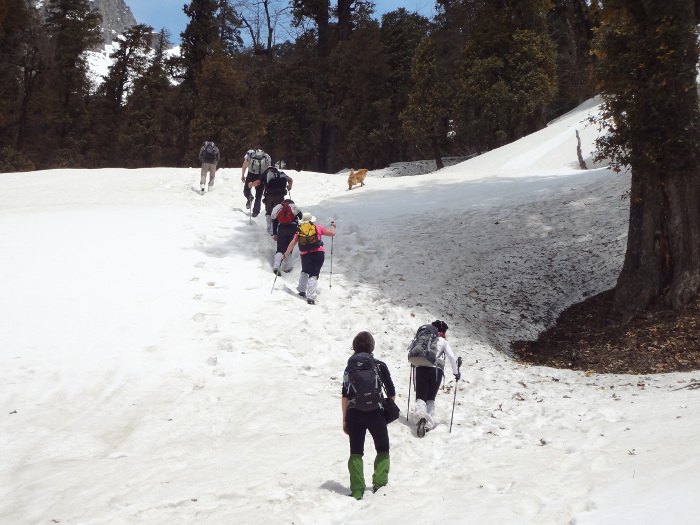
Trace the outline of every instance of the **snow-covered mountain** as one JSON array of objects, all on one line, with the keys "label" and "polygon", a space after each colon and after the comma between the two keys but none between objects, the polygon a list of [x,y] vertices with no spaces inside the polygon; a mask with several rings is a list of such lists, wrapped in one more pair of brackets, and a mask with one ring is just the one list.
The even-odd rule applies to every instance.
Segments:
[{"label": "snow-covered mountain", "polygon": [[[132,13],[129,7],[124,0],[90,0],[89,3],[92,9],[99,11],[103,18],[101,29],[102,37],[105,45],[109,45],[116,39],[118,35],[123,34],[125,30],[137,24],[137,22]],[[39,11],[42,16],[44,16],[46,0],[30,0]]]}]

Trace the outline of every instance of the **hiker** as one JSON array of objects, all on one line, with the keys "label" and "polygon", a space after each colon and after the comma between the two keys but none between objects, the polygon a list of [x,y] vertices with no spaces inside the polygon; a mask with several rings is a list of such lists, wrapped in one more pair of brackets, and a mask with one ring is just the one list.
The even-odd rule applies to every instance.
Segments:
[{"label": "hiker", "polygon": [[220,159],[220,154],[219,150],[212,141],[205,141],[203,146],[200,148],[199,159],[201,163],[200,188],[200,192],[204,195],[207,178],[207,174],[209,174],[208,190],[211,191],[213,186],[218,163]]},{"label": "hiker", "polygon": [[[344,373],[342,392],[342,404],[343,432],[349,436],[350,454],[348,462],[351,496],[358,500],[363,498],[365,483],[363,464],[364,447],[367,430],[373,438],[376,454],[372,479],[374,492],[387,484],[390,467],[389,450],[390,446],[387,425],[381,406],[381,396],[376,404],[377,396],[367,392],[369,385],[381,391],[381,385],[376,385],[376,377],[367,374],[368,364],[383,384],[387,395],[394,400],[396,392],[388,367],[385,363],[374,358],[372,354],[375,344],[373,337],[369,332],[361,331],[354,337],[352,344],[353,355],[348,361],[348,365]],[[363,399],[369,396],[373,397],[373,402],[364,407],[357,400],[358,392]],[[362,370],[362,363],[366,368],[358,374],[357,370]]]},{"label": "hiker", "polygon": [[454,354],[446,338],[446,332],[449,328],[446,322],[441,320],[437,320],[430,324],[437,329],[436,352],[436,364],[431,366],[414,366],[414,381],[416,400],[414,415],[414,420],[418,437],[424,437],[425,433],[435,427],[434,417],[435,413],[435,399],[444,376],[444,355],[449,359],[456,381],[461,377]]},{"label": "hiker", "polygon": [[[248,150],[245,155],[242,166],[242,171],[241,180],[244,184],[243,193],[246,199],[246,209],[250,209],[253,198],[251,188],[251,183],[258,180],[264,171],[272,164],[270,156],[261,149],[259,148]],[[257,217],[260,211],[263,186],[257,185],[255,191],[254,205],[252,211],[252,217]],[[246,174],[246,168],[248,173]]]},{"label": "hiker", "polygon": [[304,212],[296,233],[282,256],[283,261],[292,252],[295,245],[299,245],[302,267],[297,289],[300,296],[307,298],[307,303],[313,305],[318,294],[317,287],[318,278],[325,259],[325,251],[323,245],[322,236],[335,236],[335,223],[331,221],[329,230],[322,226],[315,225],[316,218],[310,212]]},{"label": "hiker", "polygon": [[281,203],[276,205],[271,211],[271,215],[273,231],[273,238],[277,244],[276,252],[273,264],[273,272],[279,275],[280,270],[289,273],[292,269],[293,264],[292,259],[283,257],[285,251],[293,239],[299,225],[299,220],[303,217],[302,213],[292,199],[284,199]]},{"label": "hiker", "polygon": [[293,179],[284,172],[272,166],[267,168],[257,180],[248,183],[249,188],[256,187],[262,184],[263,188],[263,202],[265,205],[267,231],[272,236],[274,236],[272,220],[271,214],[274,207],[283,201],[287,191],[291,191],[293,183]]}]

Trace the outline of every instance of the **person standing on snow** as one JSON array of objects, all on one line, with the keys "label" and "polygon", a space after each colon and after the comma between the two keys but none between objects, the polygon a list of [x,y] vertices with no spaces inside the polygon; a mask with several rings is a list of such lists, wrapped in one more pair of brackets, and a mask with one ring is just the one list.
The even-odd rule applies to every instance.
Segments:
[{"label": "person standing on snow", "polygon": [[[271,157],[261,149],[250,149],[246,152],[242,166],[242,173],[241,180],[244,184],[243,193],[246,199],[246,209],[250,209],[253,198],[251,190],[253,182],[260,180],[261,175],[268,167],[272,165]],[[259,185],[256,186],[252,217],[257,217],[260,211],[263,187]]]},{"label": "person standing on snow", "polygon": [[291,190],[293,183],[293,179],[284,172],[270,165],[262,174],[258,180],[248,183],[249,188],[260,186],[262,184],[264,189],[263,194],[263,201],[265,205],[266,223],[267,230],[270,235],[274,237],[274,231],[272,221],[272,210],[283,201],[287,192]]},{"label": "person standing on snow", "polygon": [[273,233],[273,238],[277,244],[273,265],[273,272],[279,275],[280,269],[286,273],[292,271],[292,262],[291,258],[282,257],[293,239],[299,226],[299,220],[303,217],[302,213],[292,199],[286,199],[272,209],[271,214]]},{"label": "person standing on snow", "polygon": [[435,428],[434,416],[435,412],[435,399],[444,376],[444,356],[449,359],[456,381],[461,377],[455,357],[445,335],[449,327],[445,321],[437,320],[430,324],[438,330],[437,349],[436,353],[438,365],[430,366],[415,366],[414,373],[414,382],[416,399],[414,417],[418,437],[424,437],[426,432]]},{"label": "person standing on snow", "polygon": [[331,221],[329,230],[322,226],[313,224],[317,219],[310,213],[304,212],[298,230],[282,257],[283,261],[293,250],[298,243],[302,267],[297,288],[299,295],[307,299],[307,303],[313,305],[318,294],[317,287],[318,278],[325,259],[325,251],[323,245],[322,236],[335,236],[335,223]]},{"label": "person standing on snow", "polygon": [[[350,361],[344,373],[342,392],[342,404],[343,432],[349,436],[350,448],[350,456],[348,462],[351,496],[358,500],[363,498],[365,483],[363,463],[364,446],[367,430],[373,438],[376,454],[372,479],[374,492],[386,485],[390,468],[390,458],[389,454],[390,446],[387,424],[380,404],[375,410],[361,410],[357,408],[356,397],[348,369],[350,365]],[[372,357],[375,344],[373,337],[369,332],[363,331],[357,334],[353,340],[352,347],[354,354],[351,360],[356,356],[362,361],[376,364],[376,372],[379,378],[384,385],[387,395],[393,399],[396,394],[394,385],[387,364]]]},{"label": "person standing on snow", "polygon": [[207,174],[209,174],[208,190],[211,191],[213,186],[218,163],[220,159],[220,154],[219,150],[212,141],[205,141],[203,146],[200,148],[199,159],[201,163],[200,188],[200,192],[204,195],[207,178]]}]

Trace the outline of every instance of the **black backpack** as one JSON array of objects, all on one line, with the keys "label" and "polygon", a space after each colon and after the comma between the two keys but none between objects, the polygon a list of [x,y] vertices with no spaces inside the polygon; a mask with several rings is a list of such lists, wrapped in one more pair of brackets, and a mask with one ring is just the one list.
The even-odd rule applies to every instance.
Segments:
[{"label": "black backpack", "polygon": [[207,142],[204,148],[202,158],[203,162],[212,163],[216,162],[216,151],[213,143]]},{"label": "black backpack", "polygon": [[444,368],[444,359],[438,359],[437,352],[438,330],[432,323],[419,327],[414,338],[408,347],[408,359],[412,366],[437,366],[442,369]]},{"label": "black backpack", "polygon": [[270,194],[285,195],[287,192],[287,177],[285,173],[273,167],[271,167],[266,170],[265,185],[265,193]]},{"label": "black backpack", "polygon": [[348,359],[346,370],[348,382],[348,389],[356,394],[354,400],[354,408],[363,411],[370,411],[382,408],[382,402],[383,398],[382,389],[382,383],[380,379],[376,362],[371,354],[362,352],[354,354]]}]

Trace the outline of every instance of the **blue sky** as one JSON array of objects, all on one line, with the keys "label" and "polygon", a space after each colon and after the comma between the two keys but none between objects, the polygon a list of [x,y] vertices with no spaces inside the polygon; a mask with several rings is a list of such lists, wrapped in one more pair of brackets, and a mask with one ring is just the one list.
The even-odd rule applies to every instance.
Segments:
[{"label": "blue sky", "polygon": [[[190,2],[183,0],[125,0],[132,12],[137,22],[149,25],[157,31],[164,27],[170,30],[173,43],[177,44],[179,40],[179,35],[184,29],[187,23],[187,18],[183,12],[182,7]],[[403,7],[410,11],[417,11],[426,16],[431,16],[434,3],[432,0],[375,0],[376,8],[376,14],[380,15]]]}]

